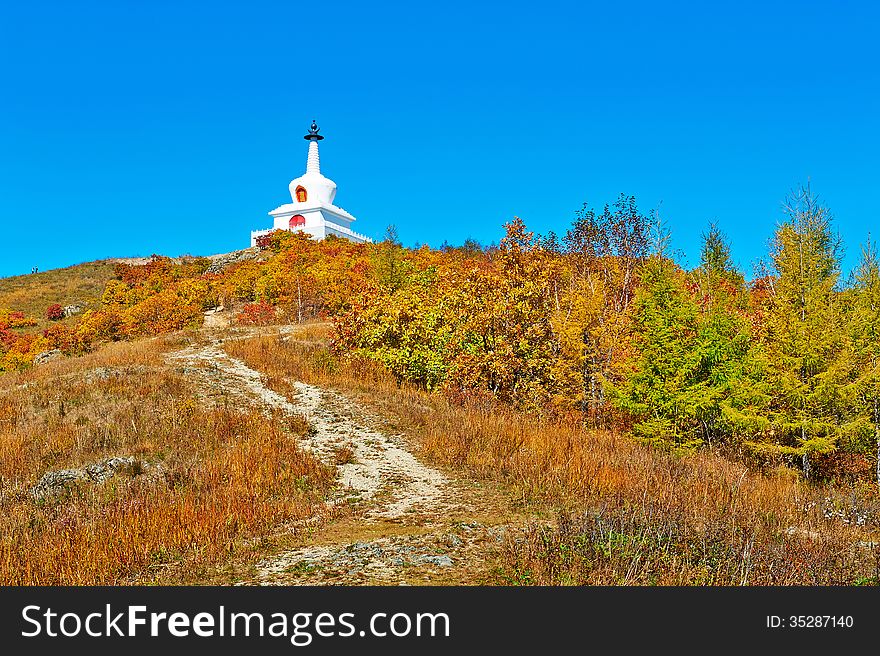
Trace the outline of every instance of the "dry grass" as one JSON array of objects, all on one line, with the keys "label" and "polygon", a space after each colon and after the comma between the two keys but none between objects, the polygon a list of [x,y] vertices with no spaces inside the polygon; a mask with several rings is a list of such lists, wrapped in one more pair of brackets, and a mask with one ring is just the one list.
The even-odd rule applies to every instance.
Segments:
[{"label": "dry grass", "polygon": [[300,340],[266,337],[226,344],[229,352],[272,377],[337,387],[391,417],[417,441],[432,460],[483,478],[500,480],[524,500],[540,499],[551,502],[561,510],[556,528],[535,528],[522,539],[509,541],[499,572],[501,579],[514,584],[556,584],[793,585],[877,583],[878,558],[874,548],[861,542],[872,540],[878,525],[878,500],[872,490],[811,485],[784,471],[767,476],[707,451],[694,454],[665,453],[610,431],[588,431],[571,422],[546,422],[496,406],[454,406],[440,396],[397,384],[373,363],[336,361],[322,343],[308,344]]},{"label": "dry grass", "polygon": [[39,328],[45,328],[50,322],[46,320],[46,311],[51,304],[59,303],[63,306],[78,303],[90,305],[100,300],[106,284],[114,275],[114,264],[109,261],[97,261],[77,265],[70,267],[31,274],[0,278],[0,307],[23,312],[39,321]]},{"label": "dry grass", "polygon": [[[185,336],[126,344],[114,344],[86,357],[62,360],[18,374],[0,377],[0,584],[98,584],[190,582],[199,580],[208,568],[247,548],[245,539],[264,535],[286,521],[311,516],[323,490],[332,482],[333,472],[298,449],[288,421],[269,420],[258,412],[222,407],[203,407],[182,375],[165,364],[160,354]],[[110,456],[135,456],[141,464],[102,483],[74,481],[56,495],[38,501],[29,492],[44,472],[92,464]],[[303,419],[292,426],[300,435],[308,429]]]}]

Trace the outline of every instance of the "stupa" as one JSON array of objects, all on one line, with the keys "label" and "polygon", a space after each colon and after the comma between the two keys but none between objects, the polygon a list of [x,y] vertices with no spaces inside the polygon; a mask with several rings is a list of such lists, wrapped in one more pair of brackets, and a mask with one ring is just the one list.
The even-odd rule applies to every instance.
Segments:
[{"label": "stupa", "polygon": [[320,162],[318,142],[325,138],[314,120],[308,132],[304,138],[309,141],[306,169],[304,174],[290,182],[289,187],[292,202],[284,204],[269,212],[273,219],[273,227],[251,232],[251,246],[256,245],[258,238],[275,230],[302,231],[317,240],[333,235],[358,243],[373,242],[370,238],[351,230],[351,223],[356,219],[350,213],[334,204],[337,188],[336,183],[323,175],[320,170]]}]

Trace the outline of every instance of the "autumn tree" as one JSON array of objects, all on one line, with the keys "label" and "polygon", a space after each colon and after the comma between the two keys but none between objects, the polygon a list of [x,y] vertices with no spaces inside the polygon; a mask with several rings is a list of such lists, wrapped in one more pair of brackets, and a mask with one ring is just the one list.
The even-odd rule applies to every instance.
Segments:
[{"label": "autumn tree", "polygon": [[628,314],[638,280],[638,272],[647,255],[651,220],[639,211],[634,197],[622,194],[612,206],[606,205],[600,214],[586,205],[578,212],[574,224],[562,240],[563,249],[570,266],[570,275],[554,320],[563,353],[559,377],[569,381],[572,394],[591,423],[598,424],[605,406],[603,379],[615,379],[614,362],[626,341]]},{"label": "autumn tree", "polygon": [[461,319],[458,337],[461,352],[453,364],[450,380],[462,393],[470,389],[490,391],[498,400],[511,402],[524,409],[535,410],[546,407],[554,393],[553,365],[558,354],[558,343],[551,321],[552,295],[550,290],[551,258],[534,234],[527,230],[522,218],[516,217],[505,226],[505,236],[492,256],[495,267],[481,271],[477,268],[465,282],[456,312]]},{"label": "autumn tree", "polygon": [[338,352],[350,356],[361,356],[381,363],[400,381],[412,382],[433,391],[443,383],[456,352],[453,335],[457,325],[456,317],[448,311],[457,289],[442,272],[429,268],[412,274],[407,285],[394,290],[384,286],[377,287],[353,301],[351,308],[336,318],[334,348]]},{"label": "autumn tree", "polygon": [[379,283],[388,288],[393,292],[400,288],[405,282],[409,268],[403,253],[403,248],[399,240],[397,230],[394,225],[388,225],[384,240],[377,245],[374,265]]}]

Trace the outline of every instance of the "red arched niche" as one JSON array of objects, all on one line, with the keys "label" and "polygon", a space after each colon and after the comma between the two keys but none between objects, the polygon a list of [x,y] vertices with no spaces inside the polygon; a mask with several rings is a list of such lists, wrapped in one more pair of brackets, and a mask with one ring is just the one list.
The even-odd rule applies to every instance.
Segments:
[{"label": "red arched niche", "polygon": [[307,201],[307,192],[305,188],[301,186],[297,186],[295,190],[296,201],[302,203]]},{"label": "red arched niche", "polygon": [[301,215],[294,215],[289,222],[289,228],[293,228],[305,225],[305,217]]}]

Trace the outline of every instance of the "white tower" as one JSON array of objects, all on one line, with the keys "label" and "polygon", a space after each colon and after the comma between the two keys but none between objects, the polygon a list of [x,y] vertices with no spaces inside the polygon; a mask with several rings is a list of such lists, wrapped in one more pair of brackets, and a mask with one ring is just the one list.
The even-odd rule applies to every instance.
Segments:
[{"label": "white tower", "polygon": [[337,188],[335,183],[321,174],[318,142],[324,138],[319,132],[317,124],[313,121],[310,130],[304,138],[309,141],[307,164],[305,174],[291,181],[289,187],[292,202],[280,206],[268,213],[273,217],[273,228],[251,232],[251,246],[255,246],[257,238],[276,230],[302,231],[312,238],[320,240],[331,234],[357,243],[372,242],[370,238],[352,231],[350,227],[355,218],[343,209],[333,204]]}]

